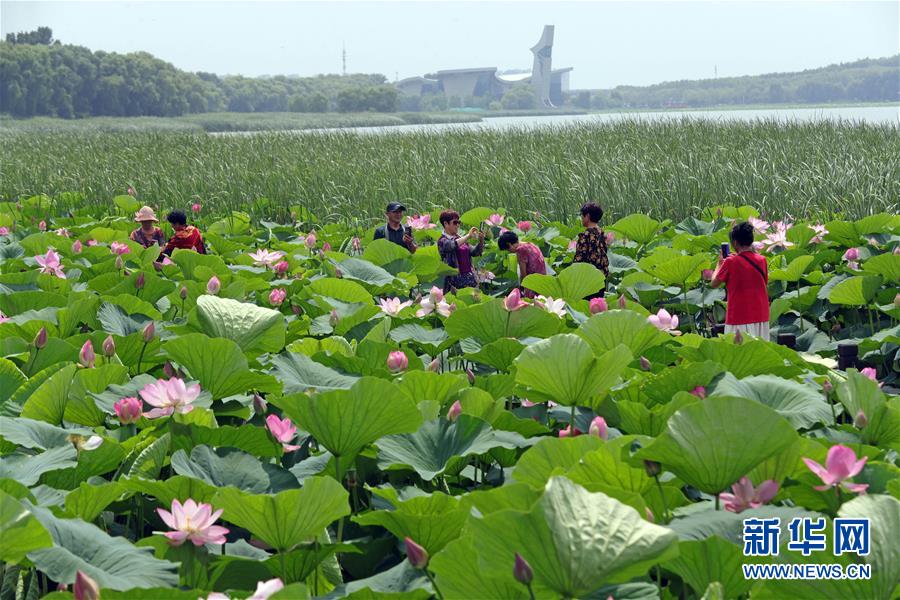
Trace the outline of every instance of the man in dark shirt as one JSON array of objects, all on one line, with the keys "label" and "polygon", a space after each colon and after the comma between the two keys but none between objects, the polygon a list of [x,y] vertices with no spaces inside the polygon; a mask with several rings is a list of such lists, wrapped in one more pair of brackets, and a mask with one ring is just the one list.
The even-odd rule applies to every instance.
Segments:
[{"label": "man in dark shirt", "polygon": [[403,205],[397,202],[390,202],[386,208],[386,213],[387,223],[377,228],[374,234],[374,239],[386,239],[405,248],[412,253],[416,252],[417,248],[410,228],[402,225],[403,212],[407,209]]}]

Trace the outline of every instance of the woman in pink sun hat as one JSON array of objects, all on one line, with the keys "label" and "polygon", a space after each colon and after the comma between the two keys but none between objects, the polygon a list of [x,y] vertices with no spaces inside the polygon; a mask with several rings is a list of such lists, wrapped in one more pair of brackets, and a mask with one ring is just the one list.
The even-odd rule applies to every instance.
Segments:
[{"label": "woman in pink sun hat", "polygon": [[140,223],[140,227],[132,231],[130,235],[130,239],[146,248],[154,244],[165,247],[166,239],[161,229],[154,225],[158,220],[152,208],[148,206],[143,206],[135,215],[135,221]]}]

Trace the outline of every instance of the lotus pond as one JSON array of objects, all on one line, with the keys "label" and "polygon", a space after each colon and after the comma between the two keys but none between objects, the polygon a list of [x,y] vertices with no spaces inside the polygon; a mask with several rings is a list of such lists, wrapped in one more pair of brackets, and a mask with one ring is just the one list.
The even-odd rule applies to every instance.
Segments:
[{"label": "lotus pond", "polygon": [[[714,207],[676,224],[635,213],[605,226],[611,247],[609,280],[591,266],[570,264],[576,227],[531,215],[476,208],[461,216],[465,226],[510,227],[541,248],[553,273],[525,279],[536,300],[515,300],[515,261],[490,240],[479,264],[481,287],[444,295],[438,289],[447,270],[432,243],[439,234],[426,217],[413,218],[420,249],[413,255],[363,229],[318,222],[301,210],[289,224],[261,221],[244,212],[194,216],[211,252],[175,251],[169,259],[127,240],[137,199],[118,196],[104,219],[76,207],[55,216],[45,196],[0,205],[0,546],[2,598],[157,598],[774,598],[894,598],[900,581],[900,517],[898,355],[900,344],[900,216],[888,214],[824,222],[764,222],[752,207]],[[724,316],[724,291],[709,289],[704,277],[734,218],[752,218],[769,265],[772,341],[715,334]],[[742,563],[869,566],[869,579],[767,580],[744,578]],[[833,555],[834,521],[868,518],[871,550]],[[777,519],[776,555],[746,556],[745,519]],[[795,519],[823,519],[827,550],[796,550]],[[605,299],[584,300],[606,283]]]}]

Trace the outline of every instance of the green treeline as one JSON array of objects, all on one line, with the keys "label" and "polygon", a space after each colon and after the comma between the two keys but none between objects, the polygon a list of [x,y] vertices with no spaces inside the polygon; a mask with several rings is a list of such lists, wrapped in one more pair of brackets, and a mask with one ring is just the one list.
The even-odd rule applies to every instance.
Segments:
[{"label": "green treeline", "polygon": [[847,102],[880,102],[900,100],[900,54],[891,57],[863,60],[797,72],[688,81],[668,82],[645,87],[619,86],[610,90],[584,90],[571,93],[570,100],[576,106],[602,109],[619,108],[651,108],[680,106],[695,107],[727,105],[776,104],[809,104]]},{"label": "green treeline", "polygon": [[281,76],[255,78],[184,72],[144,51],[121,55],[53,41],[50,28],[41,28],[34,32],[11,34],[0,45],[0,111],[17,117],[48,116],[67,118],[95,116],[177,116],[189,113],[220,112],[395,112],[398,91],[380,74],[328,75],[301,78]]}]

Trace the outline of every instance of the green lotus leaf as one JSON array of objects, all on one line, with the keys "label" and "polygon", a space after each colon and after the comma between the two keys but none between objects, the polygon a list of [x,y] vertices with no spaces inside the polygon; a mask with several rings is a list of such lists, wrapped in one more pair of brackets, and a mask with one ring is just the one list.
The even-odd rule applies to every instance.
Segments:
[{"label": "green lotus leaf", "polygon": [[366,245],[362,258],[395,274],[401,271],[408,271],[411,263],[411,253],[403,247],[386,239],[376,239]]},{"label": "green lotus leaf", "polygon": [[593,316],[580,327],[577,334],[590,344],[595,354],[599,355],[614,349],[620,345],[625,345],[634,357],[641,356],[649,349],[669,341],[671,337],[650,324],[645,317],[636,312],[628,310],[610,310]]},{"label": "green lotus leaf", "polygon": [[69,392],[76,372],[78,368],[76,365],[69,365],[52,375],[36,389],[25,402],[20,417],[44,421],[51,424],[61,424],[64,415]]},{"label": "green lotus leaf", "polygon": [[524,438],[514,433],[492,430],[489,424],[482,420],[468,415],[461,415],[453,422],[442,419],[426,421],[413,433],[390,435],[377,440],[379,467],[384,468],[397,465],[412,467],[423,479],[430,480],[443,473],[452,458],[484,453],[494,448],[514,448],[524,446]]},{"label": "green lotus leaf", "polygon": [[534,306],[529,306],[511,313],[504,309],[502,299],[492,299],[482,303],[458,309],[445,321],[445,328],[448,334],[457,339],[472,337],[484,345],[505,337],[513,338],[536,337],[545,338],[557,333],[561,327],[562,320],[554,315]]},{"label": "green lotus leaf", "polygon": [[632,360],[631,352],[624,346],[619,346],[596,358],[589,344],[579,336],[572,334],[560,334],[538,342],[523,350],[516,360],[516,383],[524,389],[523,395],[533,401],[542,400],[551,400],[567,406],[590,406],[594,400],[614,385],[624,369]]},{"label": "green lotus leaf", "polygon": [[427,371],[409,371],[403,375],[399,385],[417,405],[423,401],[433,401],[442,406],[446,405],[450,399],[456,396],[457,392],[469,385],[465,376],[458,373],[446,373],[440,374]]},{"label": "green lotus leaf", "polygon": [[641,244],[646,244],[654,239],[660,226],[660,223],[651,218],[639,213],[634,213],[619,220],[607,228],[613,231],[620,233],[629,239]]},{"label": "green lotus leaf", "polygon": [[744,398],[714,397],[684,407],[670,417],[666,432],[636,454],[636,458],[660,462],[684,481],[705,492],[715,494],[722,492],[760,463],[793,443],[797,435],[790,423],[771,409],[758,402]]},{"label": "green lotus leaf", "polygon": [[281,457],[283,453],[282,445],[273,439],[266,429],[259,427],[241,427],[228,425],[214,428],[200,426],[192,424],[184,424],[171,421],[170,426],[172,450],[184,450],[189,453],[194,447],[202,445],[213,447],[229,447],[236,448],[258,457]]},{"label": "green lotus leaf", "polygon": [[558,272],[556,276],[536,274],[527,275],[522,282],[523,286],[541,295],[558,299],[564,299],[571,304],[603,289],[605,280],[604,274],[591,264],[583,263],[576,263]]},{"label": "green lotus leaf", "polygon": [[515,359],[526,346],[517,340],[510,338],[501,338],[485,345],[475,352],[467,352],[466,358],[492,367],[500,371],[508,372]]},{"label": "green lotus leaf", "polygon": [[339,265],[343,278],[360,281],[366,284],[379,288],[390,285],[394,282],[395,278],[390,272],[368,261],[356,258],[349,258],[340,262]]},{"label": "green lotus leaf", "polygon": [[210,295],[202,295],[196,301],[196,315],[202,332],[213,338],[226,338],[235,342],[244,352],[251,351],[278,353],[283,347],[285,340],[284,318],[280,312],[248,303]]},{"label": "green lotus leaf", "polygon": [[224,448],[215,451],[207,446],[197,446],[188,454],[183,450],[178,450],[173,453],[171,459],[172,468],[175,473],[197,479],[216,487],[231,486],[244,491],[257,494],[278,492],[287,489],[299,487],[298,483],[290,472],[277,465],[262,461],[254,456],[234,449]]},{"label": "green lotus leaf", "polygon": [[100,587],[123,591],[135,588],[147,588],[161,586],[178,586],[177,564],[155,558],[151,549],[135,547],[122,536],[111,537],[95,526],[78,519],[62,519],[55,517],[48,509],[33,507],[32,511],[53,538],[54,546],[31,551],[27,555],[37,568],[55,581],[72,585],[75,579],[76,571],[80,570],[95,580]]},{"label": "green lotus leaf", "polygon": [[792,260],[784,269],[773,269],[769,274],[769,280],[772,281],[798,282],[814,259],[814,255],[802,255]]},{"label": "green lotus leaf", "polygon": [[667,404],[655,405],[650,408],[639,402],[621,400],[616,403],[619,416],[620,428],[632,434],[641,434],[655,437],[661,434],[665,428],[670,417],[676,412],[686,405],[698,401],[697,397],[686,392],[677,392]]},{"label": "green lotus leaf", "polygon": [[398,343],[413,341],[426,351],[432,354],[436,354],[447,347],[449,338],[446,332],[442,328],[429,329],[417,324],[405,324],[390,330],[390,338]]},{"label": "green lotus leaf", "polygon": [[828,300],[834,304],[850,306],[864,306],[872,302],[878,289],[881,285],[881,277],[877,276],[855,276],[841,281],[831,289],[828,295]]},{"label": "green lotus leaf", "polygon": [[699,279],[700,274],[704,266],[708,265],[709,261],[709,256],[697,255],[688,255],[675,257],[660,264],[653,265],[649,271],[655,277],[667,285],[676,285],[681,286],[688,282],[693,282]]},{"label": "green lotus leaf", "polygon": [[18,368],[13,362],[4,358],[0,358],[0,405],[7,401],[13,394],[28,378]]},{"label": "green lotus leaf", "polygon": [[30,449],[48,450],[52,448],[63,447],[71,444],[68,438],[73,434],[88,436],[93,435],[92,431],[84,428],[68,429],[52,425],[44,421],[25,418],[13,418],[0,416],[0,437],[9,442]]},{"label": "green lotus leaf", "polygon": [[0,309],[5,315],[10,316],[18,315],[31,310],[37,311],[49,307],[65,307],[69,301],[64,295],[42,291],[28,290],[11,293],[0,294]]},{"label": "green lotus leaf", "polygon": [[35,455],[14,453],[5,455],[0,463],[0,479],[5,478],[12,479],[26,486],[33,486],[45,472],[72,467],[76,465],[76,450],[72,444],[65,446],[57,447]]},{"label": "green lotus leaf", "polygon": [[383,527],[400,539],[408,536],[424,547],[429,554],[433,556],[459,535],[468,515],[468,511],[461,506],[458,498],[437,492],[429,496],[414,497],[402,502],[398,502],[393,510],[377,510],[362,514],[353,518],[356,523],[366,526],[377,525]]},{"label": "green lotus leaf", "polygon": [[381,379],[368,377],[358,380],[349,390],[337,390],[312,396],[301,394],[285,397],[274,401],[284,412],[313,436],[319,444],[336,456],[350,458],[367,445],[386,435],[416,431],[422,421],[422,416],[412,399],[398,386]]},{"label": "green lotus leaf", "polygon": [[511,509],[522,512],[528,512],[533,504],[540,498],[544,484],[533,487],[525,483],[508,483],[500,487],[475,490],[460,497],[460,505],[468,514],[473,509],[477,510],[479,514],[486,515],[501,510]]},{"label": "green lotus leaf", "polygon": [[586,435],[572,438],[545,438],[541,440],[523,454],[516,465],[512,476],[515,481],[525,483],[534,488],[543,489],[549,479],[555,475],[564,474],[581,460],[584,455],[602,446],[602,442],[598,437]]},{"label": "green lotus leaf", "polygon": [[76,466],[52,471],[42,475],[41,482],[51,487],[63,490],[73,490],[81,483],[95,476],[99,476],[109,473],[118,469],[126,455],[125,451],[122,446],[109,436],[103,436],[101,445],[94,449],[89,451],[82,450],[78,452]]},{"label": "green lotus leaf", "polygon": [[[779,347],[766,341],[757,339],[745,340],[741,345],[733,344],[733,339],[731,337],[720,339],[703,339],[698,348],[683,347],[676,350],[679,354],[697,362],[704,361],[710,361],[718,363],[737,378],[741,379],[748,376],[769,374],[787,378],[793,377],[801,372],[796,366],[785,364],[785,358],[780,352]],[[792,353],[789,349],[784,349]]]},{"label": "green lotus leaf", "polygon": [[739,513],[722,510],[715,510],[713,502],[693,505],[691,513],[682,517],[673,519],[669,526],[678,536],[680,540],[703,540],[716,536],[733,544],[743,544],[743,520],[750,518],[780,518],[781,541],[789,539],[788,525],[792,519],[799,517],[819,518],[823,515],[798,507],[774,506],[764,506],[754,509],[749,509]]},{"label": "green lotus leaf", "polygon": [[271,363],[273,367],[272,373],[283,385],[285,394],[292,394],[312,389],[320,391],[327,391],[348,389],[354,385],[360,378],[342,374],[315,361],[305,355],[291,352],[273,357]]},{"label": "green lotus leaf", "polygon": [[846,380],[836,385],[837,398],[850,416],[854,417],[861,411],[868,417],[874,415],[886,401],[885,395],[876,382],[863,375],[857,370],[852,368],[847,370]]},{"label": "green lotus leaf", "polygon": [[684,579],[698,595],[702,593],[713,583],[718,582],[723,586],[723,598],[737,598],[747,593],[754,582],[744,578],[741,565],[745,560],[738,546],[717,536],[713,536],[704,540],[696,541],[680,541],[679,546],[679,556],[665,563],[664,567],[672,571]]},{"label": "green lotus leaf", "polygon": [[54,542],[45,528],[21,501],[3,491],[0,491],[0,538],[0,560],[14,564],[19,562],[31,551],[52,546]]},{"label": "green lotus leaf", "polygon": [[883,277],[886,283],[896,284],[900,279],[900,255],[889,253],[885,253],[873,257],[865,261],[862,266],[864,272]]},{"label": "green lotus leaf", "polygon": [[[356,600],[427,600],[433,597],[430,584],[422,571],[412,566],[406,559],[391,568],[366,578],[339,585],[332,591],[331,595],[337,598],[345,598]],[[273,600],[291,600],[289,599],[277,599],[273,597]]]},{"label": "green lotus leaf", "polygon": [[66,512],[70,515],[88,522],[94,521],[107,506],[118,499],[126,489],[118,482],[109,482],[99,485],[82,482],[79,487],[67,493],[65,501]]},{"label": "green lotus leaf", "polygon": [[65,421],[94,427],[103,425],[106,415],[97,407],[93,394],[101,393],[112,385],[121,385],[129,380],[127,367],[117,364],[103,364],[92,368],[78,370],[70,388],[69,395],[64,414]]},{"label": "green lotus leaf", "polygon": [[788,420],[795,429],[810,429],[821,423],[829,423],[832,419],[831,409],[819,390],[803,384],[771,375],[761,375],[743,378],[739,380],[727,372],[716,384],[710,395],[741,397],[757,401],[770,407]]},{"label": "green lotus leaf", "polygon": [[[443,551],[431,560],[429,567],[435,574],[438,586],[446,600],[494,599],[499,598],[506,600],[526,600],[530,598],[528,589],[512,577],[512,565],[507,569],[509,573],[496,572],[486,573],[482,568],[476,550],[476,542],[474,536],[466,535],[449,543]],[[510,566],[514,563],[514,559],[509,559]],[[536,596],[544,598],[544,593]]]},{"label": "green lotus leaf", "polygon": [[130,491],[137,492],[156,498],[161,505],[169,507],[174,499],[181,501],[191,498],[198,502],[210,502],[217,491],[216,487],[198,479],[181,475],[175,475],[164,480],[148,479],[141,477],[131,477],[120,479],[119,482],[123,488]]},{"label": "green lotus leaf", "polygon": [[592,493],[562,477],[555,477],[548,482],[543,497],[526,513],[510,510],[494,512],[481,519],[471,518],[466,527],[475,539],[481,567],[487,575],[512,577],[511,563],[517,551],[530,564],[534,572],[534,587],[549,590],[563,597],[583,597],[605,583],[624,582],[645,571],[650,565],[673,557],[677,552],[677,537],[671,530],[647,522],[633,509],[602,493]]},{"label": "green lotus leaf", "polygon": [[230,270],[221,257],[209,254],[200,254],[191,250],[179,249],[175,249],[171,256],[171,260],[180,268],[186,279],[194,279],[194,269],[199,266],[203,266],[209,268],[219,277],[227,277],[232,275]]},{"label": "green lotus leaf", "polygon": [[321,534],[326,526],[350,513],[349,495],[340,483],[329,477],[310,477],[301,489],[286,490],[274,495],[246,493],[233,488],[222,488],[213,499],[213,505],[224,510],[222,519],[244,528],[280,552],[284,552]]}]

